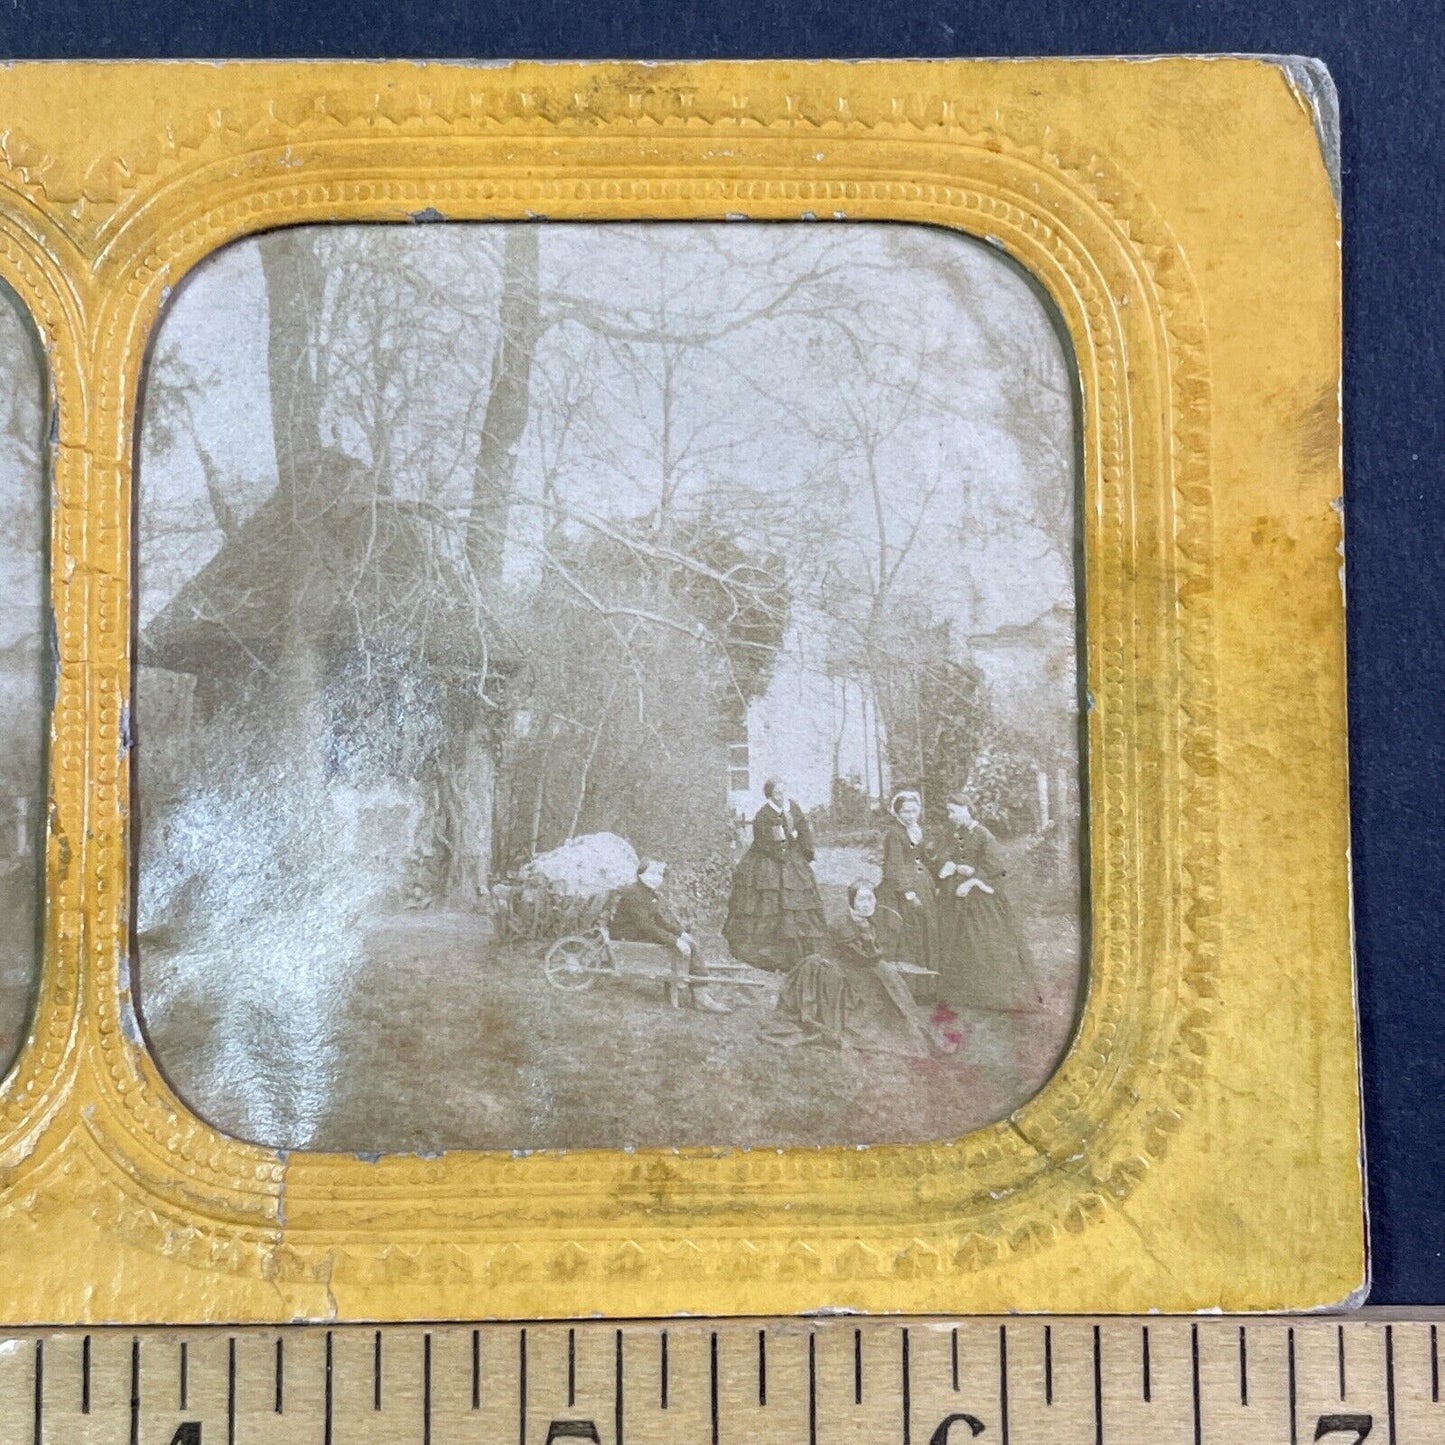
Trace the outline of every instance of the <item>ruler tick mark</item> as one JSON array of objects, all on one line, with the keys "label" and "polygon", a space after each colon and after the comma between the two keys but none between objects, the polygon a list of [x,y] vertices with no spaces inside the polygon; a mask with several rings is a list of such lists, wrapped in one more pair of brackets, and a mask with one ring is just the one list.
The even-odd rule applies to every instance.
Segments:
[{"label": "ruler tick mark", "polygon": [[1396,1415],[1396,1400],[1393,1341],[1393,1327],[1387,1323],[1385,1330],[1386,1397],[1387,1401],[1388,1445],[1396,1445],[1397,1436]]},{"label": "ruler tick mark", "polygon": [[1202,1445],[1202,1421],[1200,1379],[1200,1358],[1198,1324],[1191,1323],[1191,1380],[1194,1445]]},{"label": "ruler tick mark", "polygon": [[719,1445],[719,1348],[717,1332],[712,1332],[710,1340],[710,1403],[711,1445]]},{"label": "ruler tick mark", "polygon": [[901,1344],[902,1416],[902,1429],[903,1445],[911,1445],[911,1381],[910,1358],[910,1333],[907,1327],[902,1329]]},{"label": "ruler tick mark", "polygon": [[130,1445],[138,1445],[139,1439],[140,1379],[140,1346],[138,1337],[133,1337],[131,1349],[130,1384]]},{"label": "ruler tick mark", "polygon": [[43,1433],[44,1363],[44,1339],[37,1338],[35,1342],[34,1361],[33,1430],[33,1445],[42,1445]]},{"label": "ruler tick mark", "polygon": [[614,1445],[623,1445],[624,1439],[624,1355],[622,1330],[618,1329],[615,1333],[614,1423],[615,1429]]},{"label": "ruler tick mark", "polygon": [[809,1445],[817,1445],[816,1358],[816,1335],[810,1332],[808,1340],[808,1431]]},{"label": "ruler tick mark", "polygon": [[1290,1445],[1298,1445],[1295,1340],[1294,1329],[1289,1328],[1287,1338],[1288,1383],[1289,1427]]},{"label": "ruler tick mark", "polygon": [[1000,1432],[1001,1445],[1008,1445],[1009,1437],[1007,1339],[1006,1325],[1000,1325],[999,1330],[1000,1411]]},{"label": "ruler tick mark", "polygon": [[[1216,1348],[1237,1354],[1239,1406],[1256,1405],[1251,1414],[1262,1421],[1284,1405],[1290,1410],[1287,1433],[1276,1420],[1280,1445],[1305,1445],[1323,1425],[1326,1434],[1351,1433],[1345,1421],[1357,1421],[1356,1431],[1366,1423],[1368,1380],[1357,1372],[1349,1351],[1363,1349],[1365,1376],[1372,1358],[1382,1365],[1381,1410],[1374,1415],[1380,1445],[1410,1445],[1410,1409],[1422,1409],[1426,1401],[1439,1402],[1439,1327],[1428,1320],[1406,1323],[1385,1317],[1348,1339],[1337,1316],[1334,1370],[1323,1351],[1328,1348],[1327,1320],[1304,1326],[1312,1333],[1302,1339],[1288,1317],[1256,1320],[1248,1326],[1236,1321],[1188,1321],[1188,1379],[1188,1393],[1172,1384],[1174,1367],[1166,1358],[1159,1400],[1155,1409],[1152,1353],[1154,1324],[1165,1329],[1166,1357],[1172,1349],[1173,1328],[1156,1320],[1079,1321],[1076,1325],[1060,1319],[1062,1362],[1055,1357],[1052,1320],[1019,1320],[970,1323],[942,1320],[928,1326],[922,1339],[924,1375],[919,1434],[913,1435],[913,1329],[899,1321],[870,1323],[870,1348],[876,1353],[866,1385],[869,1409],[885,1411],[883,1445],[933,1445],[929,1432],[935,1425],[953,1426],[946,1445],[957,1445],[965,1421],[971,1430],[977,1422],[972,1414],[944,1414],[947,1409],[962,1410],[961,1403],[932,1414],[928,1390],[946,1389],[944,1370],[950,1370],[955,1391],[961,1391],[961,1332],[991,1323],[998,1326],[998,1393],[996,1405],[987,1402],[987,1361],[983,1379],[984,1397],[979,1407],[988,1419],[988,1435],[999,1445],[1008,1445],[1014,1426],[1011,1416],[1008,1330],[1019,1326],[1030,1338],[1035,1327],[1042,1331],[1039,1356],[1025,1339],[1023,1388],[1029,1413],[1041,1402],[1075,1416],[1087,1405],[1078,1395],[1078,1384],[1092,1385],[1093,1430],[1078,1419],[1080,1439],[1094,1445],[1120,1445],[1123,1436],[1109,1436],[1108,1431],[1122,1425],[1131,1392],[1149,1407],[1149,1433],[1172,1431],[1184,1445],[1202,1445],[1223,1427],[1230,1393],[1224,1356],[1213,1358]],[[37,1337],[24,1343],[24,1352],[32,1354],[34,1399],[22,1375],[13,1401],[21,1432],[16,1443],[32,1433],[24,1427],[33,1408],[32,1437],[24,1445],[52,1445],[64,1421],[108,1420],[117,1445],[165,1445],[178,1396],[170,1393],[178,1385],[186,1441],[209,1408],[204,1427],[208,1441],[215,1425],[215,1445],[242,1445],[268,1408],[273,1384],[275,1416],[283,1414],[285,1379],[285,1337],[297,1338],[288,1328],[247,1339],[247,1349],[256,1351],[241,1361],[239,1334],[221,1329],[204,1335],[196,1404],[189,1405],[188,1344],[180,1327],[141,1339],[139,1333],[101,1334],[97,1362],[95,1336],[76,1329],[63,1341],[64,1359],[48,1348],[54,1338]],[[807,1429],[795,1445],[828,1445],[835,1431],[859,1420],[865,1397],[863,1328],[854,1321],[809,1321],[802,1331],[807,1335],[806,1373],[794,1369],[800,1334],[784,1340],[781,1370],[769,1399],[767,1373],[770,1328],[751,1322],[674,1321],[639,1330],[629,1344],[625,1327],[614,1330],[616,1365],[613,1434],[604,1445],[621,1445],[625,1428],[624,1370],[626,1350],[659,1351],[658,1395],[640,1407],[646,1424],[659,1404],[679,1424],[679,1411],[708,1412],[709,1433],[694,1430],[697,1445],[721,1445],[722,1370],[728,1367],[729,1400],[746,1410],[746,1373],[753,1329],[757,1334],[758,1405],[796,1412],[806,1389]],[[464,1334],[458,1333],[458,1354],[435,1355],[434,1327],[416,1326],[410,1329],[375,1328],[373,1332],[371,1409],[385,1412],[414,1411],[422,1418],[412,1445],[430,1445],[438,1437],[432,1420],[438,1408],[446,1409],[455,1375],[455,1407],[464,1409],[466,1371]],[[472,1328],[471,1370],[473,1409],[480,1407],[482,1330],[497,1328],[495,1340],[503,1352],[491,1363],[503,1394],[495,1402],[505,1412],[505,1395],[516,1387],[518,1445],[540,1445],[540,1436],[530,1436],[530,1376],[536,1323],[512,1325],[517,1332],[514,1358],[506,1350],[506,1326]],[[358,1351],[353,1363],[336,1373],[335,1332],[325,1329],[324,1430],[316,1431],[315,1445],[327,1442],[344,1445],[349,1410],[367,1411],[358,1398],[365,1381],[360,1373],[365,1328],[341,1331],[341,1345]],[[579,1406],[578,1351],[605,1350],[605,1326],[576,1321],[544,1329],[541,1363],[544,1389],[539,1399],[538,1430],[545,1433],[548,1417],[541,1412],[555,1396],[561,1404],[561,1368],[554,1369],[548,1386],[549,1350],[560,1356],[563,1330],[566,1334],[567,1407]],[[263,1393],[259,1378],[249,1385],[252,1415],[240,1416],[239,1371],[243,1362],[260,1376],[263,1356],[270,1366],[274,1354],[274,1381],[268,1379]],[[1251,1399],[1249,1371],[1250,1329],[1265,1330],[1264,1352]],[[395,1388],[383,1396],[385,1350],[394,1343],[402,1350],[392,1362]],[[1092,1377],[1079,1381],[1073,1351],[1092,1348]],[[672,1388],[671,1360],[674,1335],[684,1353],[677,1391]],[[887,1332],[897,1328],[896,1376],[890,1375],[887,1364]],[[404,1361],[420,1334],[419,1383]],[[947,1330],[950,1361],[935,1360],[929,1353]],[[848,1405],[846,1353],[852,1336],[852,1407]],[[1315,1415],[1318,1409],[1329,1411],[1328,1393],[1337,1392],[1336,1412],[1350,1408],[1358,1413]],[[1135,1334],[1135,1384],[1129,1385],[1129,1334]],[[1217,1400],[1208,1381],[1223,1367],[1222,1398]],[[163,1356],[173,1349],[172,1368],[179,1368],[167,1387]],[[894,1410],[899,1436],[892,1436],[886,1424],[888,1410]],[[705,1375],[691,1359],[706,1345]],[[1106,1375],[1103,1353],[1106,1332],[1113,1362]],[[1202,1425],[1206,1391],[1211,1412],[1208,1432]],[[142,1413],[143,1388],[153,1386],[153,1398]],[[594,1415],[596,1426],[605,1430],[605,1418],[582,1406],[581,1413]],[[55,1413],[48,1410],[47,1388],[59,1401]],[[299,1396],[288,1403],[293,1416],[305,1403]],[[583,1422],[563,1418],[558,1424],[580,1429]],[[343,1393],[338,1407],[334,1392],[339,1379]],[[312,1349],[318,1332],[302,1337]],[[1322,1352],[1312,1366],[1310,1349]],[[651,1375],[643,1360],[644,1386]],[[1058,1367],[1065,1369],[1062,1383],[1056,1378]],[[1381,1357],[1370,1354],[1375,1345],[1381,1347]],[[439,1382],[443,1392],[440,1405],[436,1392]],[[299,1359],[293,1350],[292,1375]],[[1207,1379],[1204,1353],[1210,1353]],[[1057,1409],[1047,1418],[1059,1422]],[[129,1341],[128,1379],[125,1347]],[[1056,1396],[1061,1383],[1066,1395]],[[345,1370],[356,1369],[355,1380]],[[302,1387],[306,1390],[304,1359]]]},{"label": "ruler tick mark", "polygon": [[1102,1371],[1101,1364],[1101,1328],[1096,1324],[1093,1328],[1093,1380],[1095,1436],[1096,1445],[1103,1445]]},{"label": "ruler tick mark", "polygon": [[527,1331],[524,1327],[519,1333],[518,1355],[519,1369],[519,1445],[526,1445],[527,1396],[528,1388],[527,1363]]},{"label": "ruler tick mark", "polygon": [[324,1445],[332,1445],[333,1431],[333,1372],[334,1352],[333,1333],[327,1330],[325,1337],[324,1402],[323,1437]]}]

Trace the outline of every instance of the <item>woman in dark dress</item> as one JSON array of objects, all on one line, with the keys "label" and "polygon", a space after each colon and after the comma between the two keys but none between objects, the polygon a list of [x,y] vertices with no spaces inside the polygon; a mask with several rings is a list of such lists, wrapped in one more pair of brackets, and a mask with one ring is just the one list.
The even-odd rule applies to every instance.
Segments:
[{"label": "woman in dark dress", "polygon": [[848,888],[848,912],[831,937],[831,956],[811,954],[788,972],[774,1011],[758,1028],[760,1039],[782,1045],[818,1044],[923,1059],[948,1049],[914,999],[901,969],[909,966],[888,960],[882,949],[875,920],[878,909],[873,884],[862,879]]},{"label": "woman in dark dress", "polygon": [[752,842],[735,871],[724,935],[734,956],[759,968],[788,970],[821,949],[827,933],[822,902],[812,867],[814,848],[809,824],[797,803],[788,798],[783,782],[771,778],[764,786],[765,802],[754,817]]},{"label": "woman in dark dress", "polygon": [[1005,1012],[1026,1011],[1042,1005],[1035,966],[1002,885],[1007,870],[994,834],[974,818],[966,795],[956,792],[946,802],[952,831],[936,872],[939,882],[940,994],[955,1006]]},{"label": "woman in dark dress", "polygon": [[861,999],[870,1004],[874,1036],[889,1042],[889,1051],[918,1055],[918,1045],[927,1054],[949,1050],[918,998],[919,991],[932,997],[931,977],[925,978],[918,965],[898,957],[893,945],[902,932],[902,921],[892,909],[878,902],[876,887],[867,879],[855,881],[847,891],[848,910],[833,934],[835,956],[843,963]]},{"label": "woman in dark dress", "polygon": [[917,792],[906,790],[895,794],[890,807],[892,818],[884,832],[882,879],[877,891],[878,903],[902,919],[897,938],[883,939],[890,956],[928,968],[936,968],[937,924],[935,905],[935,859],[923,835],[921,798]]},{"label": "woman in dark dress", "polygon": [[831,931],[834,956],[850,967],[874,966],[882,959],[897,959],[896,942],[902,933],[903,919],[892,909],[878,903],[876,886],[868,879],[860,879],[849,886],[847,893],[848,909],[839,925]]}]

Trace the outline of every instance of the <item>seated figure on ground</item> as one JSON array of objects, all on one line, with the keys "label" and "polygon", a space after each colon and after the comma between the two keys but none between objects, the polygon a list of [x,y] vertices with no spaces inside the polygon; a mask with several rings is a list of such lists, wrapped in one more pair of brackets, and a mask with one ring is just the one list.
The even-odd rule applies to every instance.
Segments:
[{"label": "seated figure on ground", "polygon": [[810,954],[788,973],[773,1014],[758,1030],[762,1039],[784,1045],[814,1043],[921,1059],[951,1050],[911,993],[907,976],[931,977],[931,970],[887,956],[887,930],[880,934],[874,920],[878,907],[872,882],[860,879],[848,889],[848,912],[831,937],[830,955]]}]

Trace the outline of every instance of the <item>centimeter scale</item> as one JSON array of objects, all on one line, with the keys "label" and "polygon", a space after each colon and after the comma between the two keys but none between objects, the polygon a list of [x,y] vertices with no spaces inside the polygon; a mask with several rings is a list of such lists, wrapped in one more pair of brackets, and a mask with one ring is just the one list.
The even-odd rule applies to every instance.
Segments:
[{"label": "centimeter scale", "polygon": [[547,1324],[20,1331],[0,1335],[0,1445],[106,1445],[440,1444],[533,1445],[583,1440],[598,1445],[829,1445],[839,1442],[885,1442],[889,1445],[1056,1445],[1336,1441],[1404,1445],[1445,1442],[1437,1323],[1424,1313],[1409,1319],[1365,1310],[1348,1316],[1170,1318],[826,1319]]}]

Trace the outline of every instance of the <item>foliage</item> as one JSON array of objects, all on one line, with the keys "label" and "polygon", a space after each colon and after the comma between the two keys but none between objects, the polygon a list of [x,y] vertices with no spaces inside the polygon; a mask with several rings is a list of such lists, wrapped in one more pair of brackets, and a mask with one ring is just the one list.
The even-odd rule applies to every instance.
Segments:
[{"label": "foliage", "polygon": [[974,772],[981,749],[997,734],[988,686],[978,669],[971,664],[945,660],[930,667],[920,678],[918,711],[924,731],[922,746],[925,794],[936,811],[948,794]]},{"label": "foliage", "polygon": [[726,752],[718,721],[728,698],[751,697],[765,689],[790,616],[787,583],[778,558],[755,557],[717,519],[692,517],[664,529],[626,524],[580,535],[554,534],[547,547],[547,568],[531,604],[514,625],[526,639],[526,675],[513,690],[523,723],[506,768],[512,803],[505,807],[500,859],[507,866],[580,832],[607,830],[626,836],[640,851],[693,862],[718,823],[726,782]]},{"label": "foliage", "polygon": [[720,640],[728,664],[730,684],[745,702],[765,694],[788,628],[790,616],[790,590],[783,558],[774,553],[749,551],[720,519],[705,513],[679,525],[673,544],[707,571],[680,566],[670,569],[675,592],[684,600],[691,614]]},{"label": "foliage", "polygon": [[867,829],[871,824],[874,814],[874,804],[857,778],[835,778],[833,779],[831,805],[826,814],[814,821],[827,826],[833,835],[842,831]]},{"label": "foliage", "polygon": [[1054,820],[1049,827],[1016,843],[1017,855],[1010,868],[1014,894],[1028,900],[1031,907],[1039,913],[1078,915],[1081,876],[1077,843],[1059,820]]},{"label": "foliage", "polygon": [[691,927],[720,926],[730,897],[735,863],[734,851],[726,831],[719,831],[700,856],[670,864],[663,891],[667,902],[681,922]]},{"label": "foliage", "polygon": [[[182,794],[152,803],[142,789],[139,925],[143,932],[162,926],[183,926],[198,939],[252,927],[265,915],[264,935],[281,949],[291,928],[291,943],[344,940],[347,951],[359,943],[359,919],[388,911],[401,901],[421,860],[421,789],[401,783],[364,794],[333,786],[316,764],[318,749],[279,737],[263,709],[243,704],[196,725],[190,752],[205,765]],[[357,846],[329,846],[342,836],[352,837]]]},{"label": "foliage", "polygon": [[1036,769],[1031,759],[1000,740],[985,747],[975,756],[966,786],[976,817],[1001,836],[1010,837],[1027,831],[1036,819]]},{"label": "foliage", "polygon": [[[719,650],[653,579],[619,568],[609,550],[592,547],[561,553],[570,579],[545,578],[521,623],[528,638],[526,678],[518,678],[516,735],[502,757],[507,793],[499,810],[498,861],[507,869],[580,833],[607,831],[626,837],[639,852],[674,859],[691,858],[717,825],[726,777],[725,748],[717,736],[715,700],[722,691],[725,665]],[[663,620],[650,625],[637,612]]]},{"label": "foliage", "polygon": [[999,730],[989,684],[975,664],[957,659],[949,625],[929,625],[915,618],[910,624],[903,609],[894,608],[891,623],[896,638],[885,652],[874,656],[870,664],[879,707],[885,718],[889,759],[894,788],[922,788],[929,812],[940,810],[944,798],[967,779],[981,750],[997,742]]}]

